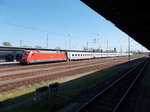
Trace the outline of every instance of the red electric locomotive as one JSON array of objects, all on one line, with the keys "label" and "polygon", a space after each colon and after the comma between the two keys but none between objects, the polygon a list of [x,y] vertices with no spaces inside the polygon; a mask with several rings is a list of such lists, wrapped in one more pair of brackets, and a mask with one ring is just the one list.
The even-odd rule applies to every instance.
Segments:
[{"label": "red electric locomotive", "polygon": [[67,56],[65,52],[64,51],[58,52],[43,51],[31,50],[27,50],[23,52],[23,55],[21,60],[20,63],[23,64],[37,63],[44,62],[59,61],[66,61],[67,60]]}]

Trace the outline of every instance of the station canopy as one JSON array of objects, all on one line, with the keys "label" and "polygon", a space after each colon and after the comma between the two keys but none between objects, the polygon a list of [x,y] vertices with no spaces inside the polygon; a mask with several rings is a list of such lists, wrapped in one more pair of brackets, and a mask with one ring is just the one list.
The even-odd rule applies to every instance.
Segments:
[{"label": "station canopy", "polygon": [[127,34],[132,38],[150,50],[150,10],[149,1],[147,0],[109,0],[80,0],[83,2],[99,14],[103,16],[105,18],[113,23],[114,25]]}]

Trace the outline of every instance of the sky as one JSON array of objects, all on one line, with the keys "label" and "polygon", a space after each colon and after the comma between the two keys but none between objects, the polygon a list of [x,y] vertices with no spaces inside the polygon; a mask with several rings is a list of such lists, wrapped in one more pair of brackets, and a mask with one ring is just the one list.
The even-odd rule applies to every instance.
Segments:
[{"label": "sky", "polygon": [[[98,48],[105,50],[107,50],[107,44],[109,50],[113,50],[115,48],[119,51],[124,51],[124,52],[128,50],[128,37],[130,37],[120,30],[112,23],[97,13],[79,0],[0,0],[0,47],[3,42],[10,42],[14,46],[30,46],[34,47],[38,45],[46,49],[48,42],[48,48],[53,49],[57,47],[64,49],[81,50],[85,47],[97,49]],[[147,51],[146,49],[132,39],[130,39],[131,45],[131,51]]]}]

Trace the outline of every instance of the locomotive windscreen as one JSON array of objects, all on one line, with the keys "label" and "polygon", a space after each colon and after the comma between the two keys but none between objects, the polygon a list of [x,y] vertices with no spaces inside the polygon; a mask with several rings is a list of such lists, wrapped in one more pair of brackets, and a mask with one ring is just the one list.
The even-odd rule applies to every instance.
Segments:
[{"label": "locomotive windscreen", "polygon": [[23,53],[24,56],[26,56],[30,53],[24,52],[26,53]]}]

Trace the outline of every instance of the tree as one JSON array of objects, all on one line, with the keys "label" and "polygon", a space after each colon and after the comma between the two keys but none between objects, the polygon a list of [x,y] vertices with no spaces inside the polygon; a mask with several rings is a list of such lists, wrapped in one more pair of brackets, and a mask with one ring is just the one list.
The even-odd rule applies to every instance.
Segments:
[{"label": "tree", "polygon": [[93,48],[89,48],[90,51],[93,51],[95,49]]},{"label": "tree", "polygon": [[3,44],[2,42],[3,46],[12,46],[10,42],[3,42]]},{"label": "tree", "polygon": [[27,47],[29,46],[23,45],[23,47]]},{"label": "tree", "polygon": [[28,48],[32,48],[32,46],[23,45],[23,47]]},{"label": "tree", "polygon": [[59,46],[54,49],[58,50],[61,50],[61,48]]},{"label": "tree", "polygon": [[86,51],[89,49],[87,47],[83,47],[83,50]]},{"label": "tree", "polygon": [[34,47],[41,49],[39,48],[43,48],[42,47],[37,45],[37,46]]},{"label": "tree", "polygon": [[114,50],[107,50],[104,52],[114,52]]},{"label": "tree", "polygon": [[97,50],[97,52],[102,50],[98,48],[99,49],[95,49],[96,52]]}]

